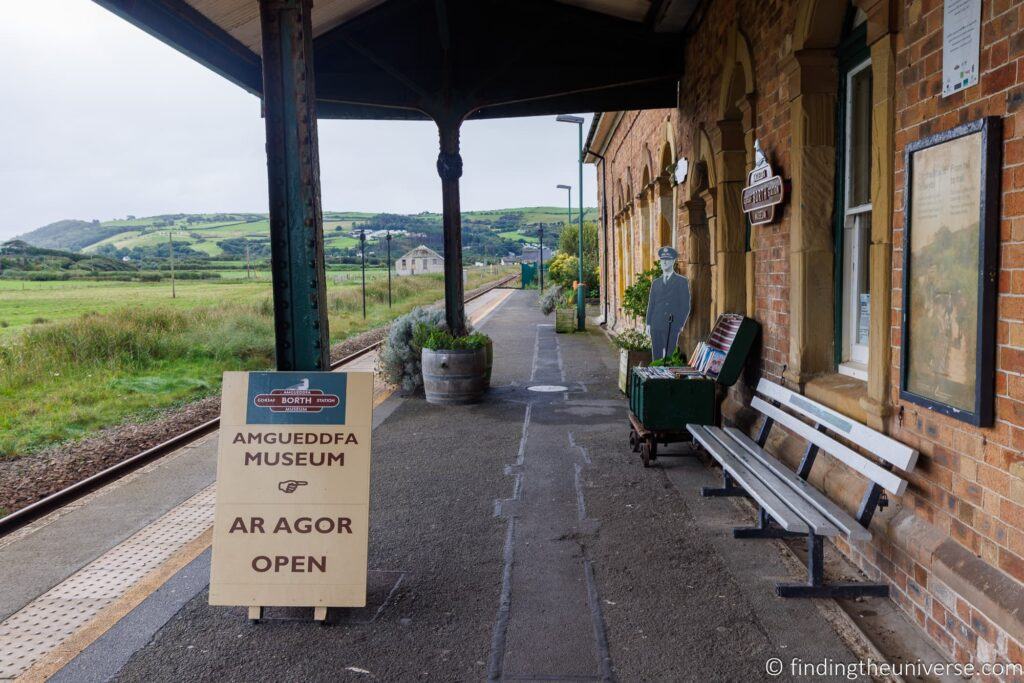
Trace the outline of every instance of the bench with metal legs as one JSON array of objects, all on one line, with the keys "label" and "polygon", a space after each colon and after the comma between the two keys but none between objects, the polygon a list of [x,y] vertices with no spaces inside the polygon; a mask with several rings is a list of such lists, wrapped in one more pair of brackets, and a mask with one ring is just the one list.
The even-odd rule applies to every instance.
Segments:
[{"label": "bench with metal legs", "polygon": [[[885,493],[901,495],[907,484],[894,470],[910,471],[916,463],[917,451],[804,396],[762,379],[751,405],[765,417],[755,441],[738,429],[691,425],[687,427],[694,438],[722,467],[724,484],[719,488],[703,488],[702,496],[748,496],[759,506],[756,526],[733,529],[734,537],[742,539],[807,537],[807,582],[800,584],[777,584],[776,593],[783,597],[831,597],[888,596],[888,584],[854,583],[825,583],[823,571],[823,539],[842,536],[852,543],[871,539],[870,522],[876,510],[889,504]],[[856,516],[850,514],[807,481],[817,457],[822,452],[829,454],[866,477],[868,482]],[[806,440],[807,445],[797,470],[793,471],[764,448],[775,424]],[[863,449],[878,459],[870,459],[831,436],[830,432]],[[783,406],[792,410],[795,415],[783,410]]]}]

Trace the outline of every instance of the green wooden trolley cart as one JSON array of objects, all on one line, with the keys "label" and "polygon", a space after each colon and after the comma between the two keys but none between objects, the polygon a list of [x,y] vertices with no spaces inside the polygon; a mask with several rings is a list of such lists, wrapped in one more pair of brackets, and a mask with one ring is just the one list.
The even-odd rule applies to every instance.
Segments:
[{"label": "green wooden trolley cart", "polygon": [[687,366],[679,367],[634,367],[631,375],[629,419],[630,424],[629,443],[633,452],[639,452],[646,468],[657,458],[658,445],[692,440],[686,428],[688,424],[713,425],[718,421],[718,387],[730,387],[737,381],[760,329],[755,320],[736,314],[721,314],[706,341],[699,342]]}]

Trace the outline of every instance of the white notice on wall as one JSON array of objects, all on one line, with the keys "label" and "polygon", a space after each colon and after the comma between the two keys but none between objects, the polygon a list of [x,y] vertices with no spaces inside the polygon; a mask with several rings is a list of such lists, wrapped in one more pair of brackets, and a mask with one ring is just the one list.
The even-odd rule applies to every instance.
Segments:
[{"label": "white notice on wall", "polygon": [[943,28],[943,82],[942,93],[944,97],[977,84],[979,76],[981,14],[981,0],[945,0]]}]

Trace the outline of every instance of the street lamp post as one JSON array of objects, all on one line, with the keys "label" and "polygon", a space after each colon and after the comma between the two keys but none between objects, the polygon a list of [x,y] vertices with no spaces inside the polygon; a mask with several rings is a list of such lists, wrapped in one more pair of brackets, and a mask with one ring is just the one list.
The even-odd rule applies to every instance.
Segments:
[{"label": "street lamp post", "polygon": [[579,173],[578,193],[579,201],[578,248],[578,281],[579,285],[577,289],[577,331],[585,331],[585,292],[583,272],[583,227],[584,217],[582,185],[583,181],[583,128],[584,118],[571,115],[560,115],[555,118],[559,122],[578,124],[578,139],[579,153],[578,157]]},{"label": "street lamp post", "polygon": [[560,184],[556,186],[559,189],[563,189],[567,191],[567,202],[568,212],[567,225],[570,225],[572,222],[572,214],[571,191],[571,185]]},{"label": "street lamp post", "polygon": [[360,244],[361,261],[362,283],[362,308],[363,318],[366,319],[366,293],[365,244],[366,239],[365,234],[365,229],[361,229],[359,238]]}]

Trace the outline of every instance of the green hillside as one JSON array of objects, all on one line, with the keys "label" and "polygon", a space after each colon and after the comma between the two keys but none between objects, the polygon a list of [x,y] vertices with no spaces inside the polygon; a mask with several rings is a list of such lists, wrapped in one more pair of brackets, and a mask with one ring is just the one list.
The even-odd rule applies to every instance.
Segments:
[{"label": "green hillside", "polygon": [[[244,260],[247,249],[251,260],[269,259],[269,223],[266,214],[219,213],[215,214],[173,214],[102,221],[62,220],[25,233],[19,239],[33,246],[107,257],[118,261],[145,262],[167,257],[169,234],[173,237],[175,258]],[[519,254],[525,243],[537,241],[538,230],[542,225],[553,244],[567,216],[567,209],[552,207],[524,207],[518,208],[463,212],[463,246],[468,260],[492,260],[510,253]],[[439,250],[442,246],[442,216],[438,213],[425,212],[411,215],[380,213],[326,211],[324,215],[325,250],[329,261],[350,262],[359,256],[358,230],[362,228],[369,232],[385,230],[409,233],[396,235],[392,242],[392,258],[421,243]],[[384,256],[382,240],[371,238],[366,246],[370,261],[378,261]],[[585,217],[589,222],[597,219],[597,209],[587,209]]]},{"label": "green hillside", "polygon": [[134,272],[136,267],[118,260],[92,254],[86,254],[36,247],[20,240],[11,240],[0,244],[0,276],[17,274],[23,277],[42,272],[53,273],[61,273],[69,277],[82,276],[92,276],[109,273]]}]

